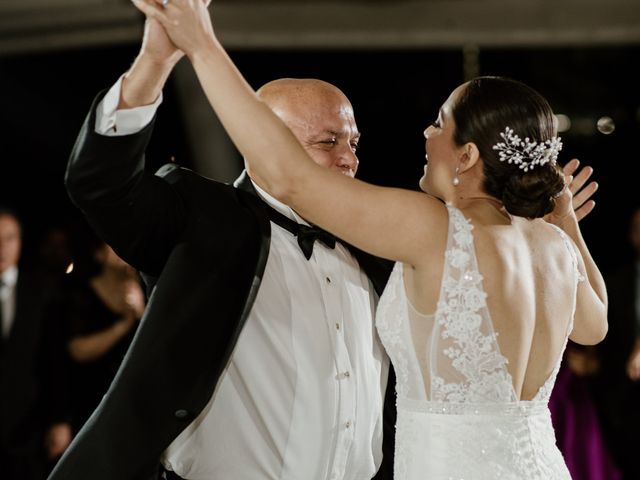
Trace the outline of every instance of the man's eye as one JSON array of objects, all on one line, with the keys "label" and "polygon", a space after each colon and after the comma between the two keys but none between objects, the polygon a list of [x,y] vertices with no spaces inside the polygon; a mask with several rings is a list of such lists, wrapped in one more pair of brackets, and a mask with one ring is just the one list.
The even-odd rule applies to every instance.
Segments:
[{"label": "man's eye", "polygon": [[337,141],[336,139],[328,139],[320,141],[320,143],[330,145],[334,145],[338,142]]},{"label": "man's eye", "polygon": [[358,150],[359,148],[359,144],[357,143],[353,143],[352,142],[351,147],[354,152]]},{"label": "man's eye", "polygon": [[432,126],[436,128],[441,128],[441,127],[440,123],[438,119],[437,119],[431,123]]}]

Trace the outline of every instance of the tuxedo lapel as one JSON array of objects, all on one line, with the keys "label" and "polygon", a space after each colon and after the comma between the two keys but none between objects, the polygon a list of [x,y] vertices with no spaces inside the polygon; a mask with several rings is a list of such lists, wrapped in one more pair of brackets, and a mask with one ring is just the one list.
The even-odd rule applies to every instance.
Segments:
[{"label": "tuxedo lapel", "polygon": [[352,254],[357,260],[362,269],[371,281],[376,292],[380,296],[383,292],[393,267],[393,262],[382,258],[371,255],[351,245],[346,244],[347,247]]},{"label": "tuxedo lapel", "polygon": [[260,248],[257,265],[254,278],[242,315],[243,320],[247,317],[253,305],[262,280],[270,248],[271,232],[270,222],[265,203],[259,198],[255,189],[246,171],[244,169],[240,176],[236,180],[233,185],[238,191],[240,202],[254,214],[259,226],[261,237]]}]

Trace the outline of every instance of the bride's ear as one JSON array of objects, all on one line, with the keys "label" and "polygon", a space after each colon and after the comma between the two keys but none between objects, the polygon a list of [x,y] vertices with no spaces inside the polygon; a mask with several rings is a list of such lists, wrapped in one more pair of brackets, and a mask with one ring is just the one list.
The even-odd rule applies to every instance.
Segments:
[{"label": "bride's ear", "polygon": [[459,173],[462,173],[474,167],[479,160],[480,156],[479,151],[475,143],[469,142],[462,146],[459,151]]}]

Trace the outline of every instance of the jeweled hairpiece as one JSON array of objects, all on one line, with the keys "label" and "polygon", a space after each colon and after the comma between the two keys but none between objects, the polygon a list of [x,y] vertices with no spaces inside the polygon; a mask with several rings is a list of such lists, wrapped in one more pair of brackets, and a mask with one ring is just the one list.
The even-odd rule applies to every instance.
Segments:
[{"label": "jeweled hairpiece", "polygon": [[505,140],[494,145],[493,149],[499,151],[499,160],[514,164],[526,172],[532,169],[537,165],[542,166],[548,163],[555,164],[559,153],[562,149],[562,142],[560,137],[554,137],[543,142],[531,141],[528,137],[523,140],[509,127],[506,127],[505,131],[499,135]]}]

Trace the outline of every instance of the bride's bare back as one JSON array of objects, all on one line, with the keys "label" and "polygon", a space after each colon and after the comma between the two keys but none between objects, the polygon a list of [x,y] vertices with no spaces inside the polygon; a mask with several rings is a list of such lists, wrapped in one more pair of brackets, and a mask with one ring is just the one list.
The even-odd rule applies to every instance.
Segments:
[{"label": "bride's bare back", "polygon": [[[501,353],[508,361],[507,368],[513,380],[513,387],[518,400],[529,400],[533,398],[557,364],[573,321],[577,278],[575,253],[569,239],[542,219],[530,220],[519,217],[511,217],[490,202],[482,201],[471,204],[460,210],[473,226],[473,238],[479,271],[483,277],[482,286],[487,295],[486,302]],[[425,262],[418,268],[405,268],[405,281],[408,297],[415,309],[425,314],[435,314],[441,290],[445,248],[447,243],[446,231],[433,233],[441,237],[441,248],[427,253]]]}]

